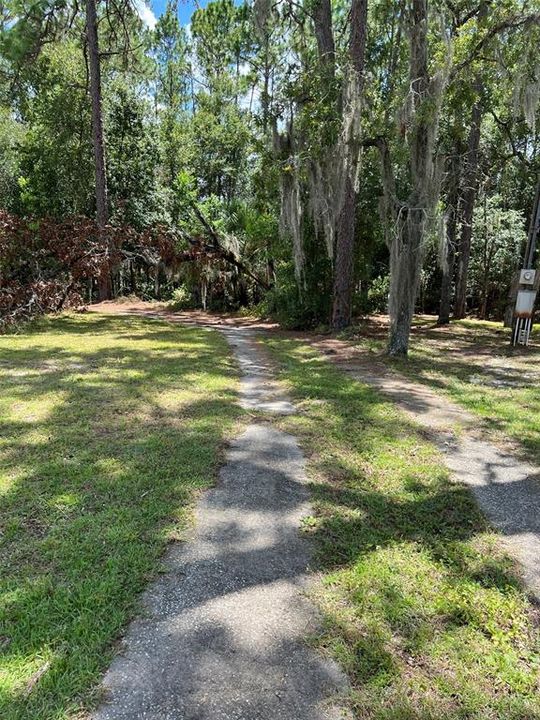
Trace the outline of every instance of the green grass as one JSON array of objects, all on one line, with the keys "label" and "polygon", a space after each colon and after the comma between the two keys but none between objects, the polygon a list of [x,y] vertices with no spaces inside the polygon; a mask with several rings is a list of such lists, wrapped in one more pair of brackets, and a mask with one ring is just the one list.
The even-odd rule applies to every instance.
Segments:
[{"label": "green grass", "polygon": [[138,595],[159,569],[159,560],[167,542],[183,536],[196,493],[214,482],[222,447],[236,422],[236,372],[223,337],[214,331],[191,329],[144,319],[99,316],[91,314],[44,320],[21,334],[0,337],[0,719],[5,720],[53,720],[76,717],[96,700],[96,684],[112,655],[113,643],[135,611]]},{"label": "green grass", "polygon": [[[385,359],[389,365],[414,380],[439,390],[481,419],[483,427],[496,441],[510,438],[527,458],[540,464],[540,347],[536,346],[511,348],[509,331],[502,328],[501,323],[473,320],[454,321],[449,327],[441,328],[434,327],[435,318],[415,318],[415,329],[411,336],[409,359],[405,360]],[[364,325],[350,331],[345,336],[367,352],[381,353],[385,347],[385,339],[365,337],[365,332],[370,330]]]},{"label": "green grass", "polygon": [[409,361],[400,367],[412,378],[444,391],[455,401],[482,419],[484,427],[498,439],[508,437],[524,449],[524,454],[535,462],[540,464],[540,350],[536,347],[512,349],[509,343],[509,332],[503,331],[499,323],[465,320],[454,324],[448,331],[431,329],[413,339]]},{"label": "green grass", "polygon": [[540,642],[537,611],[528,598],[466,487],[450,482],[439,453],[406,418],[371,389],[342,374],[300,341],[270,338],[265,342],[282,368],[282,377],[300,406],[302,413],[279,420],[280,426],[298,437],[306,453],[314,500],[314,516],[305,521],[304,528],[314,539],[317,564],[323,579],[315,594],[326,621],[316,644],[341,662],[353,683],[352,706],[355,717],[364,720],[530,720],[540,717],[539,694]]}]

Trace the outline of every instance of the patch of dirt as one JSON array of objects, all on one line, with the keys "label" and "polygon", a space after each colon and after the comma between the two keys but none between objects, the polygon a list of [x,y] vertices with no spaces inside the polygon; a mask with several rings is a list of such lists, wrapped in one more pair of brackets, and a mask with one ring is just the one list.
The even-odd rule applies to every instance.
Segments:
[{"label": "patch of dirt", "polygon": [[151,318],[157,318],[188,325],[200,325],[212,327],[220,326],[233,327],[248,327],[256,329],[278,329],[279,325],[274,322],[264,320],[251,316],[238,316],[228,313],[212,313],[201,310],[193,310],[175,311],[170,309],[166,303],[160,302],[132,301],[126,302],[106,301],[88,306],[88,311],[110,314],[131,314]]},{"label": "patch of dirt", "polygon": [[[421,351],[427,364],[432,354],[435,365],[455,366],[456,373],[469,373],[471,384],[490,385],[497,387],[522,387],[528,384],[540,383],[540,344],[537,332],[528,347],[510,348],[508,333],[501,328],[480,325],[472,328],[462,325],[437,326],[435,316],[420,315],[415,317],[411,333],[411,346],[413,350]],[[398,372],[388,365],[383,349],[370,347],[361,341],[372,340],[378,345],[385,342],[388,330],[388,318],[384,316],[371,316],[364,318],[350,330],[345,338],[339,338],[331,333],[283,330],[278,323],[250,316],[241,316],[228,313],[212,313],[199,310],[172,311],[165,303],[126,299],[121,302],[109,301],[89,306],[89,311],[113,314],[126,314],[166,320],[183,324],[213,327],[248,327],[264,332],[278,333],[282,337],[305,340],[345,372],[368,371],[374,376],[399,376]]]}]

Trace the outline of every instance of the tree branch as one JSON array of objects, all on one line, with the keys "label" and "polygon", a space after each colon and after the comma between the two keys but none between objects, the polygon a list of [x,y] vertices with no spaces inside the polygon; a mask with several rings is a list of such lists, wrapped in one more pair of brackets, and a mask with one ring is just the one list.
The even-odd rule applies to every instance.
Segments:
[{"label": "tree branch", "polygon": [[497,35],[507,30],[513,30],[527,26],[527,25],[540,23],[540,13],[533,13],[525,16],[516,15],[501,22],[491,28],[475,46],[470,53],[468,58],[464,60],[460,63],[454,66],[450,74],[450,81],[454,80],[457,75],[464,69],[470,65],[477,57],[486,44]]},{"label": "tree branch", "polygon": [[206,231],[212,242],[212,246],[216,253],[223,259],[233,265],[239,270],[249,277],[266,290],[270,289],[270,285],[265,281],[256,275],[240,260],[236,256],[233,252],[223,247],[220,236],[217,232],[205,217],[198,207],[195,202],[191,202],[191,207],[195,215]]}]

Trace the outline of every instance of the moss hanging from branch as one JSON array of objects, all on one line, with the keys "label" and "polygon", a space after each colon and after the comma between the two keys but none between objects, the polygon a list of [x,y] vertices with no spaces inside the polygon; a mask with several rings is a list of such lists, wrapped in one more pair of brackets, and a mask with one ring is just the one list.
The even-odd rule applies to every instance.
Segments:
[{"label": "moss hanging from branch", "polygon": [[409,89],[399,119],[405,130],[409,153],[408,167],[410,190],[406,200],[398,199],[389,146],[385,139],[379,138],[370,143],[378,146],[381,154],[383,191],[382,216],[386,226],[386,238],[390,254],[390,284],[389,303],[390,329],[388,350],[391,355],[406,355],[419,280],[427,239],[435,227],[441,227],[437,210],[443,164],[436,150],[442,99],[448,81],[451,58],[450,47],[445,67],[430,78],[428,70],[427,3],[423,0],[413,0],[411,7]]}]

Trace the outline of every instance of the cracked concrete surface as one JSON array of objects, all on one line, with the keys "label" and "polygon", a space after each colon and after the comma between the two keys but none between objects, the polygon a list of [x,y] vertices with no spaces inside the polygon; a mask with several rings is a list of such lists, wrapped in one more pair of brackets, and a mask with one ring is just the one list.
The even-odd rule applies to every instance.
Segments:
[{"label": "cracked concrete surface", "polygon": [[[166,559],[167,572],[148,589],[144,596],[145,613],[130,625],[121,650],[104,678],[105,701],[93,716],[94,720],[328,720],[344,717],[344,711],[331,699],[348,690],[347,680],[333,661],[323,658],[306,644],[306,637],[317,629],[317,615],[304,593],[309,583],[310,544],[299,532],[301,518],[310,513],[303,456],[294,438],[264,423],[251,423],[229,448],[218,486],[205,494],[197,506],[194,536],[188,543],[173,545]],[[295,408],[272,378],[272,371],[248,329],[223,328],[243,372],[240,401],[244,407],[272,413],[291,413]]]}]

